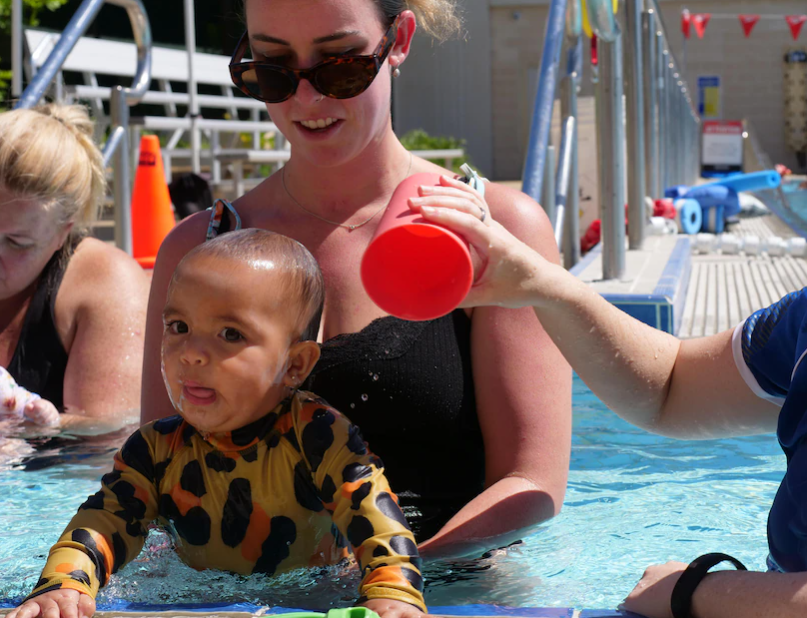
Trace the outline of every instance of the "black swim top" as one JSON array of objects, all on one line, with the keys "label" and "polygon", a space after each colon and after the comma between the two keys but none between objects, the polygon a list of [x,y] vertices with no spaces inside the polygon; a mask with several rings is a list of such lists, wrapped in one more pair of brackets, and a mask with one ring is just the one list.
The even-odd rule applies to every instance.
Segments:
[{"label": "black swim top", "polygon": [[[389,316],[375,320],[359,332],[339,335],[321,344],[322,356],[302,388],[323,398],[358,426],[373,452],[384,461],[385,472],[418,542],[429,539],[455,514],[483,490],[485,470],[484,445],[477,415],[471,357],[471,320],[463,310],[457,310],[446,316],[432,321],[412,322]],[[209,240],[225,232],[241,228],[241,221],[233,205],[218,199],[212,208],[207,234]]]},{"label": "black swim top", "polygon": [[370,447],[384,462],[387,477],[419,542],[431,537],[457,512],[483,490],[485,466],[483,440],[477,417],[472,371],[470,341],[471,321],[463,310],[458,310],[439,319],[425,322],[411,322],[392,317],[379,318],[357,333],[339,335],[322,344],[322,356],[304,387],[318,394],[357,424]]},{"label": "black swim top", "polygon": [[44,268],[25,316],[17,345],[7,369],[20,386],[50,401],[60,412],[64,412],[63,392],[64,388],[64,379],[68,357],[56,328],[54,312],[55,302],[70,256],[75,248],[82,239],[77,237],[66,250],[56,252]]}]

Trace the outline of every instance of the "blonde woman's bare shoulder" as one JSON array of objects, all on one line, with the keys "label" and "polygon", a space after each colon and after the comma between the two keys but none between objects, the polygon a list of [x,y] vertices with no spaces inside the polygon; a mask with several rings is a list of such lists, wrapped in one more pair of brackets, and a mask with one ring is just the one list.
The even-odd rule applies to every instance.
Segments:
[{"label": "blonde woman's bare shoulder", "polygon": [[149,287],[149,276],[131,256],[114,246],[94,238],[85,238],[78,245],[68,263],[56,302],[57,318],[59,313],[72,313],[83,307],[92,307],[99,303],[108,308],[118,307],[127,311],[145,311]]}]

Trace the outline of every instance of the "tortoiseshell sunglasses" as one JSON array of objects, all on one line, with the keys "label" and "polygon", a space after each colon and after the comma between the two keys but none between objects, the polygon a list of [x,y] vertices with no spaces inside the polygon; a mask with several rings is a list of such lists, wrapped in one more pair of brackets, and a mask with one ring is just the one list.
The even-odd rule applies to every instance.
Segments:
[{"label": "tortoiseshell sunglasses", "polygon": [[233,83],[248,96],[267,103],[278,103],[293,97],[301,79],[307,79],[318,92],[328,97],[338,99],[347,99],[359,95],[369,87],[379,72],[396,39],[397,31],[397,17],[387,31],[373,54],[367,55],[344,56],[325,60],[308,69],[294,69],[258,61],[243,62],[242,59],[250,45],[247,31],[243,34],[233,54],[229,68]]}]

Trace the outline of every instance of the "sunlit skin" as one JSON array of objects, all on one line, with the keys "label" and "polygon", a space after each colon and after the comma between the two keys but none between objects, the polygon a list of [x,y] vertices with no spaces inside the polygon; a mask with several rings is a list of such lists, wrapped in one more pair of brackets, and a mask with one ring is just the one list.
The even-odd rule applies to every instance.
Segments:
[{"label": "sunlit skin", "polygon": [[73,225],[59,223],[51,210],[47,209],[40,201],[15,195],[0,184],[0,302],[14,302],[14,298],[32,286],[54,253],[63,245]]},{"label": "sunlit skin", "polygon": [[[0,335],[0,348],[3,356],[10,360],[16,340],[16,333],[19,328],[38,277],[52,256],[64,243],[73,225],[59,223],[51,210],[47,209],[39,200],[18,196],[0,184],[0,310],[14,326]],[[26,405],[24,412],[25,419],[37,425],[52,426],[59,424],[59,413],[50,401],[38,399]]]},{"label": "sunlit skin", "polygon": [[301,306],[289,300],[281,276],[270,262],[246,263],[221,257],[194,256],[180,265],[170,288],[165,308],[162,358],[165,383],[174,406],[186,421],[203,433],[228,432],[245,426],[263,417],[303,381],[320,355],[315,342],[299,342]]},{"label": "sunlit skin", "polygon": [[[358,163],[365,169],[371,168],[361,161],[389,140],[388,130],[390,123],[389,102],[391,94],[390,65],[394,66],[402,62],[408,47],[404,50],[393,49],[370,87],[358,96],[341,100],[324,97],[305,79],[300,82],[296,94],[284,102],[266,105],[271,117],[294,145],[296,154],[315,166],[331,167],[349,162]],[[250,45],[255,58],[294,68],[309,68],[328,58],[341,55],[368,55],[374,52],[388,26],[379,19],[378,9],[370,2],[323,2],[315,0],[274,0],[270,2],[245,2],[247,23],[254,24],[250,31]],[[405,39],[407,29],[414,31],[414,17],[409,10],[398,18],[399,39]],[[309,129],[300,122],[333,119],[337,121],[323,129]],[[296,18],[288,19],[291,9]]]},{"label": "sunlit skin", "polygon": [[[380,216],[398,184],[409,174],[430,173],[452,175],[451,171],[409,154],[391,128],[391,98],[396,67],[406,74],[405,63],[416,28],[416,15],[407,9],[398,15],[395,44],[372,84],[357,97],[341,100],[323,96],[304,79],[289,100],[267,106],[269,113],[292,146],[292,156],[285,167],[233,203],[244,226],[266,229],[294,238],[310,250],[320,265],[327,289],[320,341],[348,333],[357,333],[387,314],[369,299],[360,278],[358,266],[380,220]],[[466,312],[472,323],[470,337],[477,414],[485,446],[485,490],[459,510],[435,536],[418,544],[422,555],[453,557],[475,555],[522,538],[526,530],[560,511],[566,484],[571,435],[570,395],[571,372],[530,309],[514,311],[497,307],[477,307]],[[245,18],[254,58],[305,70],[333,54],[373,54],[391,23],[374,0],[245,0]],[[164,241],[153,273],[145,351],[142,422],[173,414],[173,408],[161,388],[158,357],[162,338],[162,310],[173,269],[190,249],[204,241],[210,216],[201,213],[183,221]],[[493,217],[554,263],[559,260],[550,222],[537,204],[520,192],[488,182],[482,203]],[[449,178],[444,188],[431,193],[428,205],[445,205],[468,197],[455,194]],[[348,224],[366,223],[350,231],[312,216],[311,212],[332,221]],[[321,121],[325,128],[311,128]],[[416,382],[403,387],[417,389]]]}]

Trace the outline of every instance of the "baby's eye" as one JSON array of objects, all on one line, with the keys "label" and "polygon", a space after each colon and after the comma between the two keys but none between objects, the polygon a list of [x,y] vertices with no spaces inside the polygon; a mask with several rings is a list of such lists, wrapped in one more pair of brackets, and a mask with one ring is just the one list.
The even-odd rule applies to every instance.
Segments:
[{"label": "baby's eye", "polygon": [[226,341],[231,342],[238,342],[244,340],[243,336],[237,329],[229,327],[225,327],[221,333],[222,338]]},{"label": "baby's eye", "polygon": [[184,322],[179,320],[175,320],[170,322],[166,324],[166,329],[169,333],[174,334],[184,334],[188,332],[188,325]]}]

